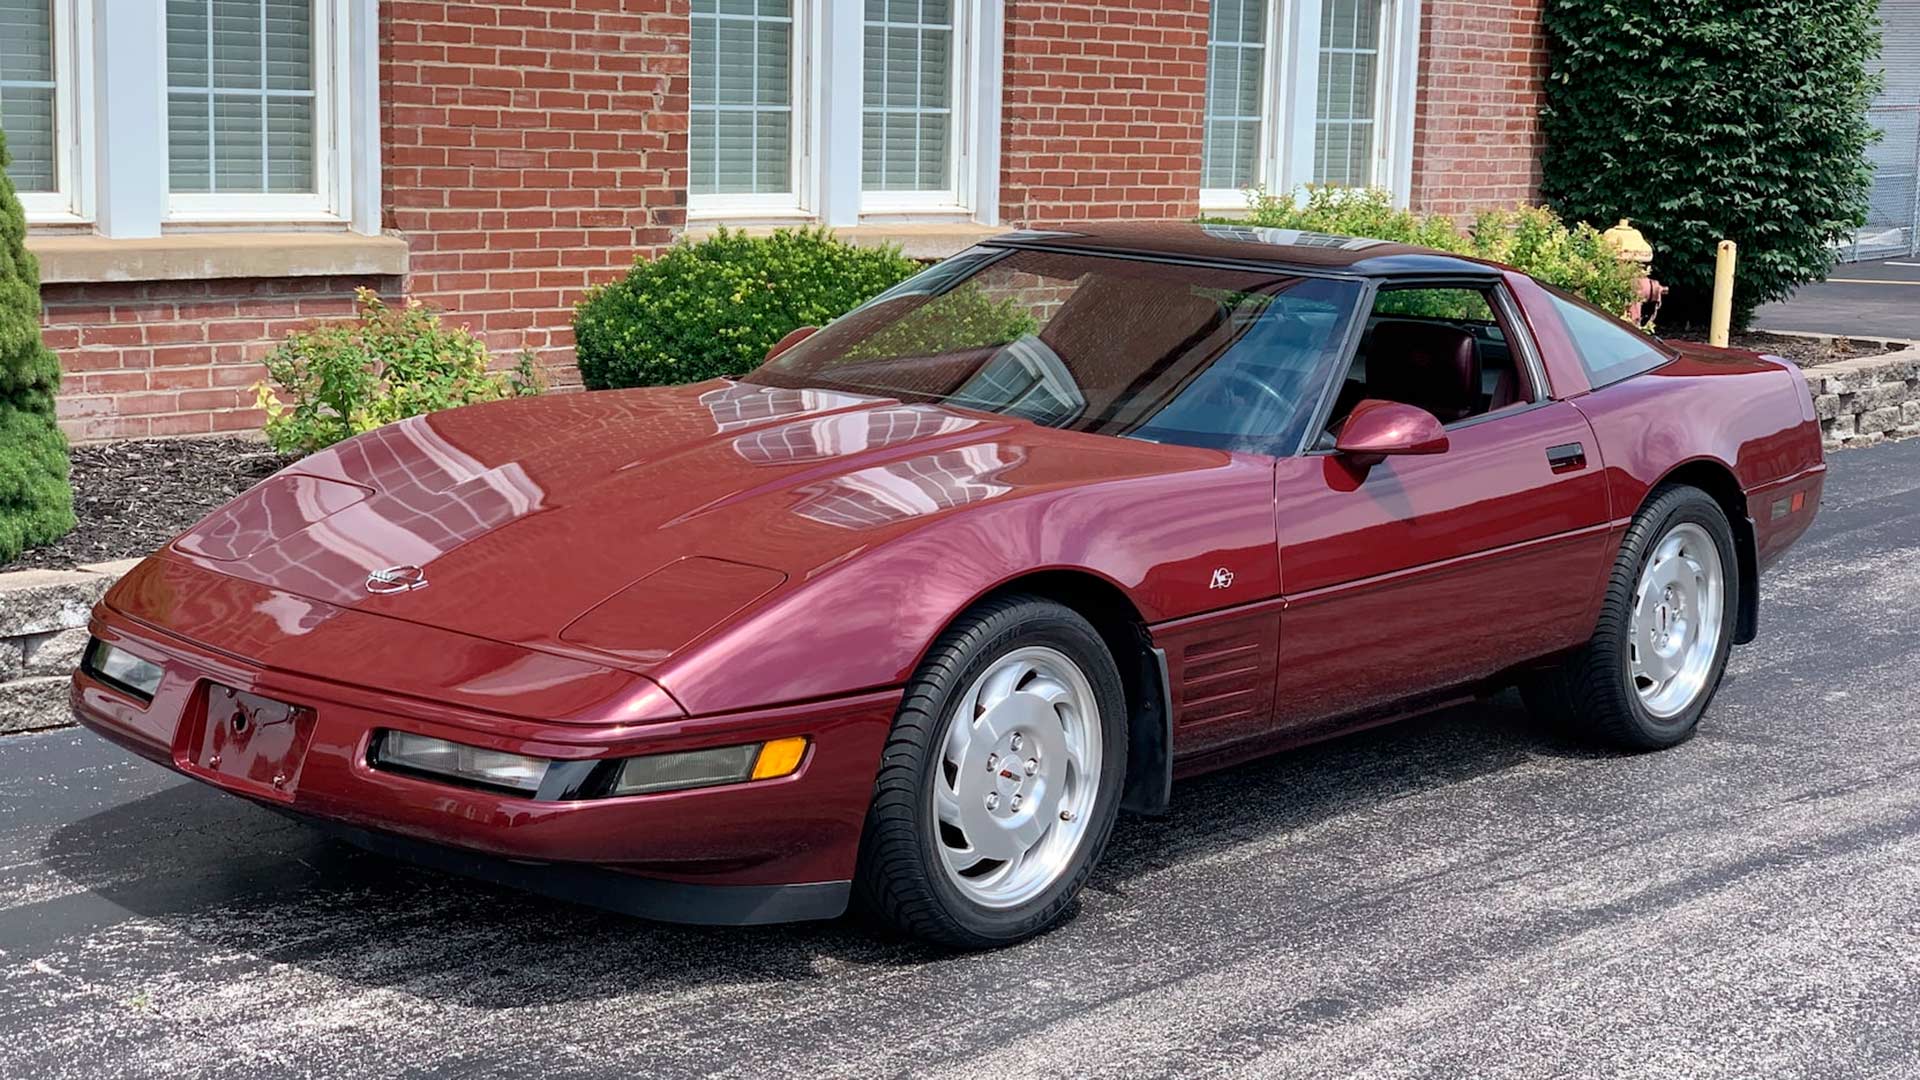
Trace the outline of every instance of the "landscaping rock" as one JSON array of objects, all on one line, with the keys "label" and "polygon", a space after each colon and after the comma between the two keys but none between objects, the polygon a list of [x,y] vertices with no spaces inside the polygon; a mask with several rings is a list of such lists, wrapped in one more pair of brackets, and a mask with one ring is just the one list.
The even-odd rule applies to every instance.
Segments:
[{"label": "landscaping rock", "polygon": [[90,610],[114,580],[108,576],[78,571],[31,570],[0,575],[0,638],[15,638],[86,626]]},{"label": "landscaping rock", "polygon": [[69,704],[70,680],[63,675],[12,680],[0,684],[0,734],[29,731],[70,725],[72,721]]},{"label": "landscaping rock", "polygon": [[16,642],[0,640],[0,684],[19,677],[24,672],[23,651]]},{"label": "landscaping rock", "polygon": [[26,638],[24,644],[24,670],[26,674],[40,676],[69,674],[77,667],[90,638],[88,630],[82,627]]}]

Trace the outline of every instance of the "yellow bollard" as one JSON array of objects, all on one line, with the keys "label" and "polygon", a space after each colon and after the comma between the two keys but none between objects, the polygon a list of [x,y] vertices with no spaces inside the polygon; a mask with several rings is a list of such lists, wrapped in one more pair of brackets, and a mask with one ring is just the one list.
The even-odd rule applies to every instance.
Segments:
[{"label": "yellow bollard", "polygon": [[1709,344],[1718,347],[1728,347],[1730,340],[1730,328],[1737,246],[1732,240],[1722,240],[1718,246],[1715,279],[1709,331]]}]

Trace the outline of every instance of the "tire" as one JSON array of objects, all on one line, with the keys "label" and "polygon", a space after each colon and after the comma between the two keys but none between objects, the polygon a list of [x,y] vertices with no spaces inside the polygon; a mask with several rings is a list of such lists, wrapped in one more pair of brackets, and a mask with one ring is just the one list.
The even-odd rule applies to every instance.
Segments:
[{"label": "tire", "polygon": [[1089,877],[1116,820],[1126,767],[1128,724],[1124,691],[1112,656],[1097,629],[1070,608],[1029,595],[983,601],[938,638],[908,685],[884,750],[862,838],[855,885],[860,904],[908,935],[946,946],[974,949],[1004,946],[1041,932],[1061,919]]},{"label": "tire", "polygon": [[[1691,738],[1723,679],[1740,605],[1737,553],[1729,521],[1717,501],[1699,489],[1676,485],[1657,490],[1630,525],[1606,587],[1594,637],[1555,668],[1521,684],[1524,699],[1537,717],[1566,720],[1578,736],[1620,749],[1638,751],[1668,748]],[[1662,611],[1665,569],[1672,566],[1676,603]],[[1663,627],[1685,639],[1669,657]],[[1717,576],[1717,601],[1703,582]],[[1698,635],[1710,630],[1715,634],[1710,645]],[[1669,681],[1659,678],[1670,667],[1675,673]]]}]

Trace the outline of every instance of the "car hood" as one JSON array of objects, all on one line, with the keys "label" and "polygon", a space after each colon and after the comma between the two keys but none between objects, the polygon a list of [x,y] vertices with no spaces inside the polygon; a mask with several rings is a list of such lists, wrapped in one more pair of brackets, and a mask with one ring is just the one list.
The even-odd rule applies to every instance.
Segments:
[{"label": "car hood", "polygon": [[1226,454],[1047,429],[1019,420],[831,392],[716,381],[680,387],[552,395],[463,408],[405,420],[312,455],[251,490],[174,542],[166,556],[321,602],[529,647],[615,659],[645,671],[767,595],[790,589],[896,535],[987,502],[1091,482],[1218,465]]}]

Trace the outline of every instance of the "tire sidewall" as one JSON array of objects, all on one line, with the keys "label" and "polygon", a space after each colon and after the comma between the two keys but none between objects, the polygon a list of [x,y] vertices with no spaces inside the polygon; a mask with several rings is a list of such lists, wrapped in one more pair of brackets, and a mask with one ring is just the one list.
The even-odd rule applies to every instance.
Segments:
[{"label": "tire sidewall", "polygon": [[1674,527],[1686,523],[1700,524],[1714,544],[1721,563],[1724,599],[1719,636],[1709,675],[1698,697],[1685,709],[1670,718],[1660,718],[1647,709],[1632,681],[1629,647],[1635,632],[1633,607],[1629,604],[1625,611],[1626,625],[1621,628],[1619,656],[1614,658],[1624,704],[1634,722],[1651,742],[1674,743],[1690,736],[1715,697],[1730,656],[1740,603],[1739,564],[1730,524],[1718,503],[1705,493],[1689,488],[1675,490],[1671,503],[1650,524],[1644,535],[1650,538],[1634,555],[1629,589],[1634,589],[1662,541]]},{"label": "tire sidewall", "polygon": [[[915,773],[921,870],[949,918],[962,930],[984,942],[1010,942],[1031,935],[1057,919],[1088,878],[1111,833],[1121,796],[1128,734],[1124,690],[1105,642],[1092,626],[1067,609],[1037,601],[989,619],[995,630],[971,652],[943,693],[940,717]],[[966,690],[999,659],[1017,648],[1035,645],[1057,649],[1078,666],[1093,690],[1100,713],[1102,750],[1101,775],[1087,832],[1066,871],[1044,891],[1027,902],[1008,908],[988,908],[973,901],[949,880],[939,850],[938,822],[931,811],[931,791],[942,750]]]}]

